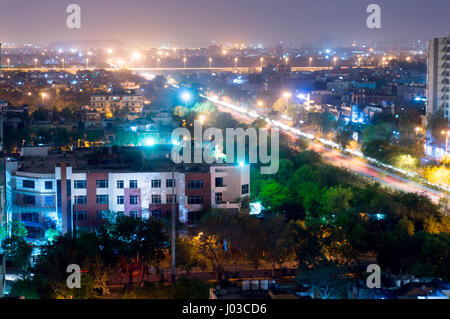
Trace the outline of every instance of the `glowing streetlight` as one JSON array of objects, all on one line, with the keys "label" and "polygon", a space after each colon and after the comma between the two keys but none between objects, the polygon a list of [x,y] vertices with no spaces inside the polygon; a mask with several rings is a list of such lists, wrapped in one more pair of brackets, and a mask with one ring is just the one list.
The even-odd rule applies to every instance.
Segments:
[{"label": "glowing streetlight", "polygon": [[63,70],[65,67],[65,62],[64,58],[61,59],[62,65]]},{"label": "glowing streetlight", "polygon": [[286,103],[288,107],[289,105],[289,100],[292,95],[290,92],[285,92],[284,91],[283,96],[286,100]]},{"label": "glowing streetlight", "polygon": [[289,59],[289,57],[286,57],[285,60],[286,65],[288,65]]},{"label": "glowing streetlight", "polygon": [[185,57],[183,58],[184,68],[186,68],[186,64],[187,58]]},{"label": "glowing streetlight", "polygon": [[263,65],[264,58],[262,56],[260,59],[260,65],[262,71]]},{"label": "glowing streetlight", "polygon": [[235,68],[237,68],[237,66],[238,58],[236,57],[234,58]]},{"label": "glowing streetlight", "polygon": [[205,115],[200,115],[199,118],[200,123],[203,125],[206,118]]},{"label": "glowing streetlight", "polygon": [[363,58],[359,57],[358,60],[359,67],[361,67],[361,63],[362,59]]},{"label": "glowing streetlight", "polygon": [[264,106],[264,102],[260,100],[258,101],[257,102],[257,106],[259,107],[263,107]]},{"label": "glowing streetlight", "polygon": [[7,62],[7,68],[10,68],[10,60],[8,57]]},{"label": "glowing streetlight", "polygon": [[45,99],[47,98],[47,94],[45,93],[41,93],[42,103],[42,105],[45,105]]},{"label": "glowing streetlight", "polygon": [[187,107],[187,103],[189,99],[190,100],[192,97],[192,96],[189,92],[185,92],[183,93],[182,94],[182,99],[183,99],[185,103],[185,107]]},{"label": "glowing streetlight", "polygon": [[37,64],[38,60],[36,57],[34,60],[35,64],[35,68],[37,68]]},{"label": "glowing streetlight", "polygon": [[212,59],[210,56],[209,60],[209,64],[210,66],[208,67],[212,68]]},{"label": "glowing streetlight", "polygon": [[108,54],[112,54],[113,53],[113,49],[109,48],[107,51]]},{"label": "glowing streetlight", "polygon": [[313,59],[311,56],[309,59],[310,68],[312,68],[312,63]]},{"label": "glowing streetlight", "polygon": [[89,58],[86,58],[86,67],[88,70],[89,66]]},{"label": "glowing streetlight", "polygon": [[338,59],[339,58],[335,57],[333,58],[334,66],[335,67],[336,67],[336,63]]}]

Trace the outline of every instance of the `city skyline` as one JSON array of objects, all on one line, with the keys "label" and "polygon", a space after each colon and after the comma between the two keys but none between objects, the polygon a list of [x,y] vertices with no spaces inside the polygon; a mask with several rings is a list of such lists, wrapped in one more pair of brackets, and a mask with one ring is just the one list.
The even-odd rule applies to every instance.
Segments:
[{"label": "city skyline", "polygon": [[[331,0],[305,1],[282,0],[275,3],[271,1],[214,1],[196,0],[188,2],[177,0],[149,2],[138,0],[132,0],[125,4],[116,0],[100,0],[95,2],[80,0],[76,2],[81,8],[81,29],[69,29],[66,25],[67,14],[65,9],[69,3],[55,3],[49,0],[34,2],[24,0],[12,1],[8,0],[3,5],[9,9],[0,11],[0,41],[5,42],[35,42],[47,44],[57,41],[84,41],[104,39],[119,39],[130,45],[161,44],[171,44],[181,47],[203,46],[215,41],[219,43],[238,42],[271,44],[284,41],[294,45],[318,45],[324,43],[331,45],[347,45],[354,41],[369,43],[374,42],[388,42],[409,41],[417,39],[428,39],[448,33],[450,26],[444,14],[450,9],[450,2],[438,0],[429,2],[400,0],[394,3],[384,0],[377,1],[381,8],[381,29],[369,29],[366,25],[366,20],[369,15],[365,10],[371,2],[350,0],[336,2]],[[433,26],[426,22],[433,19]]]}]

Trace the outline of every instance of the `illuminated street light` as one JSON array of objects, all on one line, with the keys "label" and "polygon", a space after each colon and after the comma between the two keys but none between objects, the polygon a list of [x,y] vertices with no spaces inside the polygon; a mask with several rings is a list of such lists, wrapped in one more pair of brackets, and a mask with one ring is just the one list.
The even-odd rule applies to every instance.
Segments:
[{"label": "illuminated street light", "polygon": [[36,57],[34,60],[35,64],[35,68],[37,68],[37,64],[38,60]]},{"label": "illuminated street light", "polygon": [[61,58],[62,65],[63,70],[65,67],[65,62],[64,58],[62,60]]},{"label": "illuminated street light", "polygon": [[313,59],[311,56],[309,59],[310,68],[312,68],[312,63]]},{"label": "illuminated street light", "polygon": [[113,49],[109,48],[107,51],[108,54],[112,54],[113,53]]},{"label": "illuminated street light", "polygon": [[185,107],[187,107],[187,103],[189,99],[190,100],[192,97],[192,96],[189,92],[185,92],[183,93],[182,94],[182,99],[183,99],[185,103]]},{"label": "illuminated street light", "polygon": [[334,67],[336,67],[336,63],[338,59],[338,57],[334,57],[333,59],[334,65]]},{"label": "illuminated street light", "polygon": [[90,59],[86,58],[86,67],[88,70],[89,66],[89,60]]},{"label": "illuminated street light", "polygon": [[186,64],[187,58],[185,57],[183,58],[184,68],[186,68]]},{"label": "illuminated street light", "polygon": [[285,60],[286,65],[288,65],[289,57],[286,57]]},{"label": "illuminated street light", "polygon": [[45,99],[47,98],[47,94],[45,93],[41,93],[42,103],[42,105],[45,105]]},{"label": "illuminated street light", "polygon": [[7,62],[7,68],[10,68],[10,60],[8,57]]},{"label": "illuminated street light", "polygon": [[264,106],[264,102],[260,100],[257,102],[257,106],[259,107],[263,107]]},{"label": "illuminated street light", "polygon": [[235,68],[237,68],[237,66],[238,58],[236,57],[234,58]]},{"label": "illuminated street light", "polygon": [[200,115],[199,118],[200,124],[201,122],[202,126],[206,118],[205,115]]},{"label": "illuminated street light", "polygon": [[262,72],[264,58],[262,56],[260,59],[260,64],[261,70]]},{"label": "illuminated street light", "polygon": [[209,61],[210,68],[212,68],[212,59],[210,56]]},{"label": "illuminated street light", "polygon": [[288,107],[289,105],[289,100],[292,95],[290,92],[285,92],[284,91],[283,96],[286,100],[286,103]]}]

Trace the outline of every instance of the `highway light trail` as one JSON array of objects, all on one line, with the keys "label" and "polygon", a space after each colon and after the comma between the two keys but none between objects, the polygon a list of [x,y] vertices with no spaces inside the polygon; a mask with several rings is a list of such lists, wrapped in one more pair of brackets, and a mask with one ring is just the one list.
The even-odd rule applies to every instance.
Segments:
[{"label": "highway light trail", "polygon": [[[409,172],[399,168],[379,161],[373,158],[367,157],[361,152],[346,148],[344,149],[338,144],[333,141],[321,138],[316,138],[315,135],[301,131],[286,124],[257,113],[244,107],[220,101],[218,97],[216,96],[211,97],[200,93],[199,96],[219,105],[223,106],[232,110],[248,116],[255,119],[262,118],[268,123],[277,127],[285,131],[310,140],[315,141],[333,148],[334,149],[338,149],[344,152],[365,160],[369,162],[405,175],[409,177],[416,177],[419,175],[414,172]],[[416,185],[415,188],[426,192],[430,198],[432,198],[436,202],[442,197],[447,196],[444,194],[433,190],[410,181],[407,182],[410,184]],[[433,184],[425,181],[424,182],[441,190],[445,191],[449,191],[448,185],[446,186]],[[386,181],[384,181],[388,184],[393,184]]]}]

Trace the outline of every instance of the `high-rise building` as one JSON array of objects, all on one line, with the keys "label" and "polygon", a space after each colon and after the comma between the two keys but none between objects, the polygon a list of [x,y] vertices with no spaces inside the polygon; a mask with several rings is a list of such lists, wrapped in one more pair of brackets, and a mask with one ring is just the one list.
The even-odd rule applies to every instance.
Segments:
[{"label": "high-rise building", "polygon": [[450,86],[450,34],[446,37],[433,39],[428,42],[427,76],[427,115],[431,115],[436,114],[439,109],[443,109],[444,113],[444,117],[450,120],[449,112],[450,98],[449,90]]},{"label": "high-rise building", "polygon": [[442,143],[436,140],[436,137],[431,134],[432,130],[430,121],[433,117],[440,116],[447,120],[447,126],[450,130],[450,33],[447,37],[437,38],[428,41],[427,74],[427,106],[426,110],[428,122],[427,134],[428,140],[425,151],[427,155],[436,158],[442,158],[445,154],[449,152],[448,148],[448,138]]}]

